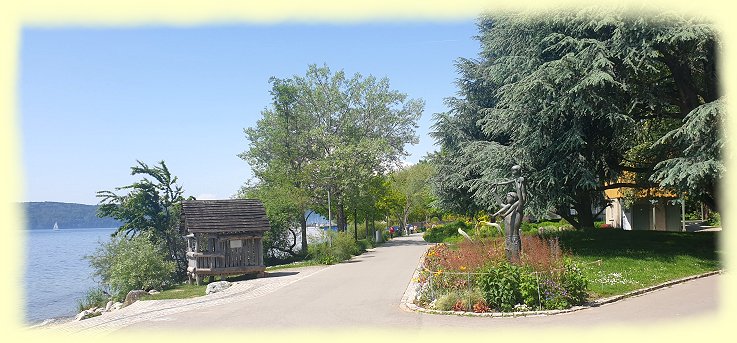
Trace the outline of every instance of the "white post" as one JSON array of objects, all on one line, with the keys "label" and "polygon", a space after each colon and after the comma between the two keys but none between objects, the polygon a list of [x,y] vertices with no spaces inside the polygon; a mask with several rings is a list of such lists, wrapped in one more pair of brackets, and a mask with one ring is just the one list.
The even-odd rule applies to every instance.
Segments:
[{"label": "white post", "polygon": [[657,230],[656,223],[656,210],[655,203],[651,203],[652,209],[652,217],[651,230]]},{"label": "white post", "polygon": [[681,198],[682,210],[682,231],[684,232],[686,231],[685,216],[685,200],[682,196]]}]

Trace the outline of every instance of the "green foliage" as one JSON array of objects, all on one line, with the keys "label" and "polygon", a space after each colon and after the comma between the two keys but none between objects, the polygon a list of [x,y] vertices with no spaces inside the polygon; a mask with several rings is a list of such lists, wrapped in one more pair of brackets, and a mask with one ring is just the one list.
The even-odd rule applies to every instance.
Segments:
[{"label": "green foliage", "polygon": [[506,312],[513,310],[515,305],[521,303],[522,296],[520,292],[520,268],[510,263],[502,263],[481,270],[483,274],[477,278],[478,285],[488,305],[493,308]]},{"label": "green foliage", "polygon": [[366,239],[359,239],[359,240],[355,242],[358,244],[359,248],[361,251],[365,251],[374,247],[374,243],[370,240]]},{"label": "green foliage", "polygon": [[116,300],[123,300],[127,293],[132,290],[139,289],[149,290],[154,288],[161,289],[174,283],[176,267],[174,262],[168,260],[166,251],[151,243],[150,233],[143,233],[132,238],[122,236],[112,237],[110,241],[103,244],[91,255],[84,257],[89,261],[94,273],[101,283]]},{"label": "green foliage", "polygon": [[680,193],[688,193],[701,199],[714,210],[718,208],[717,190],[725,172],[725,165],[721,157],[726,141],[723,137],[722,129],[726,124],[726,111],[724,101],[720,99],[699,106],[689,112],[683,121],[683,125],[667,133],[655,143],[655,147],[667,147],[674,151],[671,157],[658,163],[655,167],[655,172],[650,179],[658,182],[661,186],[676,190]]},{"label": "green foliage", "polygon": [[237,196],[240,198],[255,199],[261,200],[266,210],[266,214],[269,219],[270,228],[263,236],[263,247],[264,257],[269,260],[279,260],[301,258],[305,255],[296,250],[298,231],[305,217],[304,210],[307,200],[302,191],[285,181],[272,180],[272,182],[253,185],[246,185],[242,187]]},{"label": "green foliage", "polygon": [[389,175],[390,184],[390,188],[387,194],[382,207],[391,212],[395,215],[401,227],[406,227],[412,218],[416,221],[422,221],[434,211],[431,204],[434,200],[429,184],[430,179],[434,173],[433,166],[425,161],[421,161],[411,166],[395,171]]},{"label": "green foliage", "polygon": [[473,311],[473,307],[474,305],[484,301],[483,293],[476,289],[470,290],[452,290],[438,297],[434,304],[434,309],[445,311]]},{"label": "green foliage", "polygon": [[381,217],[376,214],[375,204],[382,195],[382,177],[388,168],[396,165],[405,152],[404,145],[418,141],[414,129],[425,104],[421,101],[408,98],[406,94],[391,89],[388,80],[357,74],[349,78],[343,71],[333,72],[326,66],[310,65],[304,76],[296,75],[288,79],[271,78],[273,105],[264,110],[256,126],[245,130],[250,148],[239,156],[249,163],[258,183],[266,186],[289,189],[295,196],[290,206],[302,209],[292,212],[292,222],[299,222],[307,209],[313,209],[324,215],[328,212],[327,194],[331,197],[331,210],[341,230],[345,230],[349,214]]},{"label": "green foliage", "polygon": [[720,213],[711,211],[709,214],[707,220],[707,222],[710,226],[721,227],[721,218]]},{"label": "green foliage", "polygon": [[425,232],[423,235],[423,239],[428,242],[434,243],[438,243],[442,242],[446,239],[452,237],[457,237],[461,235],[457,232],[459,228],[469,233],[469,227],[465,222],[461,221],[454,222],[429,228]]},{"label": "green foliage", "polygon": [[171,174],[163,160],[156,165],[151,167],[141,161],[137,161],[137,166],[131,167],[131,175],[142,175],[142,179],[130,185],[115,188],[116,191],[127,191],[128,193],[120,195],[110,191],[97,191],[97,197],[101,198],[97,216],[104,217],[108,216],[124,222],[114,235],[127,237],[132,236],[145,235],[157,248],[164,252],[165,259],[175,263],[177,279],[182,280],[186,277],[186,242],[179,230],[181,207],[181,201],[184,200],[182,187],[177,184],[177,177]]},{"label": "green foliage", "polygon": [[309,251],[309,258],[321,264],[334,264],[351,258],[351,257],[360,253],[361,249],[359,245],[354,239],[352,235],[346,232],[341,232],[327,231],[323,237],[323,242],[319,243],[313,244],[308,247]]},{"label": "green foliage", "polygon": [[574,227],[566,222],[567,221],[562,220],[560,221],[544,221],[535,223],[531,222],[522,222],[520,230],[524,233],[531,234],[537,234],[541,232],[548,232],[555,231],[570,230]]},{"label": "green foliage", "polygon": [[538,272],[529,267],[519,266],[506,262],[488,267],[482,270],[483,274],[477,278],[477,282],[489,306],[504,311],[513,311],[517,305],[525,304],[529,309],[563,309],[582,304],[586,301],[588,283],[580,269],[575,266],[571,261],[567,261],[562,270],[551,270],[544,272]]},{"label": "green foliage", "polygon": [[105,290],[98,288],[88,290],[83,299],[77,299],[78,309],[80,311],[96,307],[105,307],[107,303],[110,299],[110,296],[103,291]]},{"label": "green foliage", "polygon": [[118,227],[123,224],[119,221],[109,217],[99,218],[96,214],[99,206],[68,203],[50,202],[27,202],[23,204],[25,212],[26,228],[30,230],[50,230],[57,221],[60,229],[75,228],[107,228]]},{"label": "green foliage", "polygon": [[[650,17],[629,15],[618,9],[585,8],[575,11],[558,10],[541,13],[509,13],[484,15],[479,20],[481,51],[478,59],[460,59],[457,64],[459,73],[459,97],[446,100],[450,111],[436,115],[433,134],[442,149],[430,159],[437,171],[433,181],[441,208],[462,213],[493,209],[507,189],[489,186],[509,176],[509,166],[520,163],[531,194],[524,210],[537,217],[552,209],[577,228],[593,228],[592,205],[604,205],[603,189],[619,180],[627,172],[637,174],[632,185],[650,188],[649,171],[660,162],[657,169],[677,171],[662,179],[661,185],[674,185],[690,177],[683,172],[687,169],[711,178],[721,170],[718,155],[722,142],[717,140],[719,119],[711,122],[702,119],[718,116],[715,101],[719,98],[714,53],[719,43],[714,29],[702,20],[679,15],[658,13]],[[692,143],[693,158],[686,161],[676,147],[652,146],[661,136],[667,141],[677,140],[675,134],[666,134],[676,126],[682,131],[697,128],[698,135],[710,136],[703,145],[694,136],[684,140]],[[690,186],[703,189],[693,177]],[[699,150],[709,150],[709,154],[702,154],[696,159]],[[679,123],[689,112],[694,113],[683,123]],[[575,208],[577,215],[571,216],[570,208]]]}]

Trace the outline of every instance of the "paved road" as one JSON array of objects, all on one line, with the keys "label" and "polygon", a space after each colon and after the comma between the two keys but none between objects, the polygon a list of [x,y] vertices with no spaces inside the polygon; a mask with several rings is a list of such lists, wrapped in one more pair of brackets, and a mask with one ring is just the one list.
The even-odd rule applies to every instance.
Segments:
[{"label": "paved road", "polygon": [[718,287],[722,276],[711,276],[676,285],[602,306],[564,314],[517,318],[467,317],[418,313],[401,309],[399,305],[419,260],[428,245],[417,235],[396,239],[347,262],[327,267],[313,267],[275,272],[270,277],[240,282],[224,292],[196,299],[157,301],[139,301],[128,307],[102,316],[66,325],[61,328],[70,332],[95,332],[102,333],[121,330],[125,332],[158,329],[199,332],[203,329],[347,329],[442,329],[459,328],[494,329],[516,327],[593,327],[612,324],[649,325],[655,322],[667,322],[716,317],[719,308]]}]

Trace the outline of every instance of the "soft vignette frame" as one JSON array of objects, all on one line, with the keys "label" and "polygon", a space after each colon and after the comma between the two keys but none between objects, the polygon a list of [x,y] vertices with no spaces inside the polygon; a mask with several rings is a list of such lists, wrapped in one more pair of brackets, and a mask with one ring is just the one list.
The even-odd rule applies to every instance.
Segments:
[{"label": "soft vignette frame", "polygon": [[[0,320],[9,336],[21,340],[54,338],[63,341],[93,338],[88,336],[71,336],[25,329],[23,325],[23,302],[22,281],[25,235],[21,229],[24,221],[18,202],[22,201],[24,184],[21,148],[21,115],[17,106],[17,88],[21,29],[24,25],[47,27],[77,26],[86,27],[108,26],[127,27],[150,25],[177,27],[203,25],[225,22],[235,23],[324,22],[343,23],[373,21],[441,21],[474,19],[483,10],[542,9],[552,6],[571,6],[590,5],[591,1],[571,0],[558,0],[541,4],[528,0],[518,0],[512,4],[500,0],[410,1],[387,0],[354,2],[280,0],[267,2],[225,0],[218,1],[182,0],[178,1],[166,0],[154,2],[138,0],[120,1],[65,0],[49,2],[33,0],[0,5],[0,108],[0,228],[6,243],[0,254],[6,277],[0,297]],[[682,319],[636,327],[617,325],[580,330],[562,327],[521,334],[508,329],[503,332],[474,332],[443,329],[428,330],[423,332],[351,329],[313,331],[296,330],[249,332],[248,338],[309,341],[336,340],[364,341],[417,339],[439,341],[462,339],[500,339],[590,341],[613,340],[650,340],[691,341],[724,337],[735,330],[728,325],[734,314],[736,296],[727,289],[737,289],[728,267],[733,265],[732,256],[725,248],[734,246],[734,235],[727,230],[722,236],[721,246],[727,272],[721,277],[719,311],[714,315],[691,318],[687,323]],[[735,60],[734,46],[728,43],[736,42],[737,28],[730,14],[734,8],[727,1],[705,0],[699,2],[658,0],[649,2],[649,9],[673,9],[681,12],[702,15],[713,21],[721,32],[723,44],[720,65],[724,93],[732,97],[735,82],[725,75],[736,75],[729,62]],[[206,339],[215,334],[220,338],[244,339],[243,332],[223,331],[184,335],[158,332],[114,334],[105,338],[113,340],[143,339],[149,341],[164,339]],[[723,187],[725,191],[723,227],[732,227],[733,217],[726,209],[734,208],[734,196],[728,191],[735,189],[733,173],[728,173]],[[734,139],[726,153],[728,170],[733,170]],[[641,6],[637,0],[619,0],[616,5]],[[729,118],[725,133],[734,132],[735,119]],[[728,102],[728,113],[733,113],[734,105]]]}]

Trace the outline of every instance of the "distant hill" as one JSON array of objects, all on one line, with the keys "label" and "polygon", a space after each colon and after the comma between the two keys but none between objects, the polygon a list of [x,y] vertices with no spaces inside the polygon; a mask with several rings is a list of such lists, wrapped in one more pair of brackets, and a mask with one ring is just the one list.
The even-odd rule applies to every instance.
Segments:
[{"label": "distant hill", "polygon": [[59,229],[86,228],[115,228],[124,224],[110,217],[100,218],[96,216],[98,205],[88,205],[72,203],[50,202],[23,202],[25,210],[26,222],[26,229],[35,230],[51,230],[56,222],[58,225]]}]

